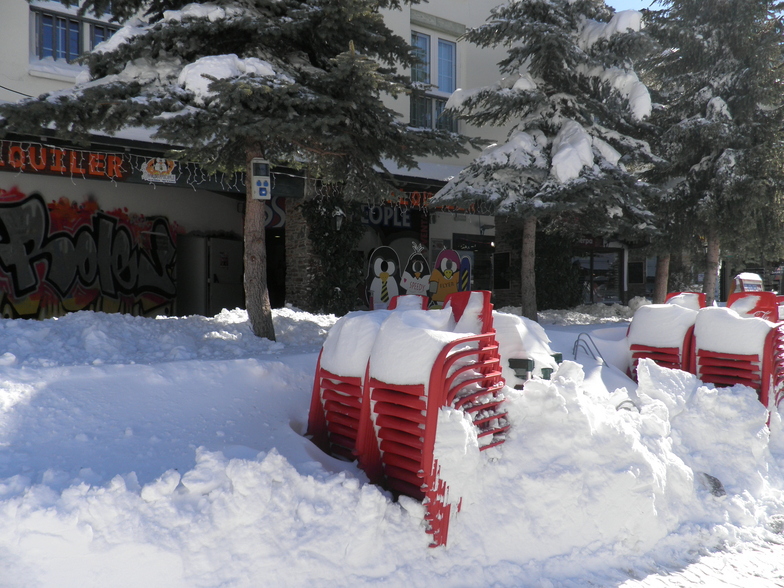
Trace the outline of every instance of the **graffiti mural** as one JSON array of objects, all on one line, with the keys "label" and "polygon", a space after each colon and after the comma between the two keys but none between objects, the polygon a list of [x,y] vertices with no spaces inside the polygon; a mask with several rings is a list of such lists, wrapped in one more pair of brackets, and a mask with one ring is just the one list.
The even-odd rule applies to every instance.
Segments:
[{"label": "graffiti mural", "polygon": [[2,316],[8,318],[47,318],[81,310],[124,313],[147,316],[172,313],[176,294],[174,279],[176,235],[181,231],[164,217],[147,217],[129,214],[125,209],[101,211],[95,202],[74,203],[64,198],[47,204],[40,194],[25,195],[15,188],[9,191],[0,190],[0,287]]}]

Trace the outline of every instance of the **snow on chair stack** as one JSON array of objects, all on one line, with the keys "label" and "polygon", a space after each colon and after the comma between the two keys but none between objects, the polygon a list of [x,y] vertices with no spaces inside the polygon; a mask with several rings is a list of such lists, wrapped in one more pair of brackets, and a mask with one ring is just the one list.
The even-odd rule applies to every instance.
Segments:
[{"label": "snow on chair stack", "polygon": [[356,443],[365,388],[364,384],[370,354],[379,328],[390,312],[382,310],[370,312],[350,312],[334,325],[320,353],[316,368],[308,424],[308,434],[314,443],[328,454],[351,461],[356,458]]},{"label": "snow on chair stack", "polygon": [[[775,296],[758,296],[770,293],[760,292],[735,297],[733,308],[709,307],[696,310],[672,304],[642,306],[635,313],[627,334],[630,350],[630,363],[633,376],[636,372],[636,366],[640,359],[649,358],[664,367],[683,370],[695,374],[701,381],[724,387],[742,383],[756,390],[761,403],[770,409],[780,406],[784,397],[784,323],[775,323],[753,315],[759,313],[769,316],[774,312],[777,317],[779,311],[771,309],[770,302],[777,302]],[[736,308],[745,312],[745,316],[736,312]]]},{"label": "snow on chair stack", "polygon": [[665,302],[669,304],[673,304],[696,310],[698,310],[707,306],[706,294],[697,292],[674,292],[666,294]]},{"label": "snow on chair stack", "polygon": [[720,386],[745,385],[756,390],[761,403],[770,409],[781,403],[781,391],[784,378],[784,324],[778,324],[756,317],[742,317],[733,310],[715,307],[701,310],[697,318],[694,331],[695,349],[695,373],[700,380]]},{"label": "snow on chair stack", "polygon": [[643,306],[636,310],[627,335],[630,346],[630,356],[631,374],[635,377],[637,365],[640,359],[647,358],[664,367],[692,372],[692,341],[694,326],[698,311],[675,304],[658,304]]},{"label": "snow on chair stack", "polygon": [[[487,291],[458,292],[447,298],[445,308],[436,310],[376,311],[354,318],[352,312],[338,322],[325,343],[317,371],[308,429],[315,443],[331,453],[345,457],[345,436],[353,440],[352,452],[371,481],[396,493],[422,500],[427,504],[427,519],[434,546],[446,544],[452,506],[460,507],[460,498],[449,495],[448,481],[442,479],[435,449],[440,414],[443,407],[456,409],[469,416],[475,427],[481,450],[501,444],[508,426],[501,392],[503,385],[498,347],[492,326],[492,308]],[[350,437],[344,429],[344,415],[333,406],[335,382],[353,384],[360,370],[365,373],[361,381],[362,397],[357,405],[352,389],[349,404],[356,427]],[[358,317],[368,325],[350,325]]]}]

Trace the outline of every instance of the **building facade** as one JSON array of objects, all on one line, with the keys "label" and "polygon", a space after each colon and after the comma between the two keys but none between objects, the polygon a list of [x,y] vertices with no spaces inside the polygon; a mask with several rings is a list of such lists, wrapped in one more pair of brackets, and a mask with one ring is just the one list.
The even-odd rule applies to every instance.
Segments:
[{"label": "building facade", "polygon": [[[197,166],[164,158],[165,146],[153,140],[148,132],[131,130],[114,137],[95,136],[90,148],[80,148],[45,137],[9,136],[0,145],[0,309],[6,317],[46,317],[83,309],[151,315],[187,312],[213,313],[217,303],[241,307],[241,248],[235,247],[242,234],[245,193],[243,177],[206,176]],[[433,270],[445,251],[453,251],[471,267],[469,288],[496,290],[506,303],[515,304],[515,287],[506,288],[504,259],[495,254],[495,218],[459,211],[427,210],[428,198],[475,157],[476,152],[452,159],[424,158],[414,170],[389,166],[402,191],[384,205],[364,205],[361,215],[366,228],[358,254],[368,261],[373,251],[385,245],[395,251],[401,270],[415,253],[422,252]],[[460,39],[467,28],[481,26],[498,0],[431,0],[427,3],[384,12],[388,26],[397,34],[410,41],[422,63],[408,72],[422,92],[385,101],[413,126],[446,128],[493,141],[505,137],[506,128],[476,128],[443,115],[446,100],[454,90],[496,83],[503,49],[480,49]],[[107,19],[84,16],[54,0],[5,0],[0,21],[0,101],[9,102],[73,86],[84,69],[74,59],[112,34],[117,27]],[[267,207],[268,277],[273,307],[289,302],[307,307],[312,251],[297,205],[308,196],[303,174],[289,170],[273,170],[274,194]],[[178,241],[188,236],[189,264],[205,265],[199,272],[177,270]],[[185,291],[200,293],[186,301],[178,300]]]}]

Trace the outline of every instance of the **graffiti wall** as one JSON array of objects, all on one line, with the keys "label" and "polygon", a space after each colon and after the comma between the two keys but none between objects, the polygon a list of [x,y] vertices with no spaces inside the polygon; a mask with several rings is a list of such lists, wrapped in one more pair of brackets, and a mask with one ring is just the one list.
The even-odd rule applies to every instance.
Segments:
[{"label": "graffiti wall", "polygon": [[163,217],[147,217],[131,214],[125,209],[103,211],[93,202],[75,203],[65,198],[47,203],[40,194],[24,194],[15,188],[8,191],[0,189],[0,306],[4,318],[47,318],[81,310],[124,313],[147,316],[173,313],[176,292],[174,278],[176,235],[182,231]]}]

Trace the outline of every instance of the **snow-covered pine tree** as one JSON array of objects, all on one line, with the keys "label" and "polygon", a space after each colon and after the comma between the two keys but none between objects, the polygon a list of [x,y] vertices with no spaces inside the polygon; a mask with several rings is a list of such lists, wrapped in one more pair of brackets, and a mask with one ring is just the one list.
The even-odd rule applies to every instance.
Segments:
[{"label": "snow-covered pine tree", "polygon": [[504,78],[493,86],[456,92],[448,106],[476,125],[511,125],[506,142],[489,147],[434,197],[433,204],[476,204],[480,210],[523,218],[522,269],[522,315],[537,320],[534,268],[535,231],[545,218],[549,228],[576,236],[585,234],[629,236],[652,228],[652,218],[645,205],[645,187],[629,172],[652,159],[646,143],[635,138],[652,110],[648,91],[634,73],[633,62],[651,46],[640,30],[641,14],[633,10],[616,13],[601,0],[512,0],[495,8],[485,25],[467,32],[466,39],[482,47],[508,46],[508,55],[499,65]]},{"label": "snow-covered pine tree", "polygon": [[[155,136],[176,148],[171,154],[181,160],[199,163],[209,170],[243,171],[251,157],[262,156],[274,164],[306,167],[310,176],[341,184],[345,197],[367,200],[391,191],[377,171],[388,158],[403,167],[414,167],[417,156],[432,153],[443,157],[465,152],[461,138],[444,130],[412,130],[381,102],[384,94],[395,95],[411,90],[410,78],[398,74],[396,68],[413,64],[410,45],[386,27],[379,8],[399,8],[402,0],[213,0],[208,3],[189,3],[184,0],[82,0],[81,11],[109,12],[125,26],[86,57],[90,75],[72,90],[54,93],[1,108],[0,131],[39,134],[47,127],[66,139],[87,144],[93,131],[113,133],[125,127],[156,127]],[[267,287],[262,203],[248,195],[245,222],[245,302],[255,334],[274,339]],[[75,5],[79,0],[60,0]]]},{"label": "snow-covered pine tree", "polygon": [[659,2],[664,9],[647,13],[648,31],[664,48],[650,63],[649,84],[663,96],[664,108],[657,110],[652,120],[663,128],[658,151],[668,164],[657,173],[656,182],[667,186],[666,204],[676,215],[690,221],[672,223],[681,236],[701,238],[707,252],[704,290],[710,302],[714,299],[721,251],[738,259],[780,259],[784,254],[784,202],[782,198],[784,155],[782,144],[784,129],[784,90],[781,74],[783,64],[782,45],[781,3],[764,0],[666,0]]}]

